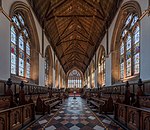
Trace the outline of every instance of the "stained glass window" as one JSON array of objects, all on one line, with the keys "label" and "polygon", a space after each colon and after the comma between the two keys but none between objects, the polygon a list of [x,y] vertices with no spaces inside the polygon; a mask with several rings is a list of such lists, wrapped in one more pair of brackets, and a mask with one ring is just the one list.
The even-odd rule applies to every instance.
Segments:
[{"label": "stained glass window", "polygon": [[45,85],[48,85],[49,73],[49,68],[50,70],[49,66],[50,67],[49,59],[50,61],[49,56],[49,55],[48,51],[46,51],[45,60]]},{"label": "stained glass window", "polygon": [[20,24],[17,17],[15,16],[14,15],[12,19],[13,21],[20,30]]},{"label": "stained glass window", "polygon": [[73,70],[69,73],[68,80],[68,88],[81,88],[82,86],[82,82],[81,75],[77,70]]},{"label": "stained glass window", "polygon": [[14,26],[11,26],[11,72],[12,74],[16,74],[16,32]]},{"label": "stained glass window", "polygon": [[133,55],[134,59],[133,57],[134,61],[134,73],[137,74],[139,73],[139,66],[140,56],[139,52],[140,54],[140,45],[139,47],[140,43],[139,45],[140,34],[139,29],[140,31],[139,26],[137,26],[134,33],[134,57]]},{"label": "stained glass window", "polygon": [[23,30],[25,36],[28,37],[28,33],[26,29]]},{"label": "stained glass window", "polygon": [[99,74],[100,84],[101,86],[105,85],[105,51],[103,47],[101,50],[100,56],[99,67],[98,66],[99,70]]},{"label": "stained glass window", "polygon": [[125,23],[125,27],[123,27],[122,34],[122,36],[120,40],[121,44],[120,45],[120,78],[122,79],[133,76],[134,75],[139,74],[139,63],[140,57],[139,59],[140,47],[140,41],[139,43],[140,35],[140,30],[139,26],[138,17],[136,15],[130,14]]},{"label": "stained glass window", "polygon": [[18,17],[22,25],[24,25],[24,21],[21,15],[19,14],[18,13]]},{"label": "stained glass window", "polygon": [[11,74],[13,74],[24,77],[29,78],[30,78],[30,69],[31,64],[30,59],[31,59],[30,52],[30,46],[29,42],[30,40],[28,36],[28,33],[25,26],[23,17],[19,14],[17,14],[12,17],[13,25],[11,27]]},{"label": "stained glass window", "polygon": [[30,46],[28,42],[26,44],[26,77],[29,78],[30,78]]}]

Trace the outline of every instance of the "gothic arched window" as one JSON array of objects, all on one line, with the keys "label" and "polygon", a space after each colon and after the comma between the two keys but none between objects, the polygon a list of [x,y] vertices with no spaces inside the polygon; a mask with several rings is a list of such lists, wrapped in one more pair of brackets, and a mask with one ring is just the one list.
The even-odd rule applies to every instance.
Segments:
[{"label": "gothic arched window", "polygon": [[101,86],[105,85],[105,51],[103,47],[102,47],[100,51],[100,57],[98,65],[99,81],[99,82]]},{"label": "gothic arched window", "polygon": [[81,88],[82,86],[82,82],[81,75],[77,70],[73,70],[69,73],[68,80],[68,88],[72,88],[76,87],[77,88]]},{"label": "gothic arched window", "polygon": [[48,85],[49,83],[49,68],[50,70],[49,66],[50,66],[49,60],[49,56],[48,52],[46,52],[45,59],[45,85]]},{"label": "gothic arched window", "polygon": [[120,79],[124,79],[129,77],[138,75],[139,74],[139,70],[140,52],[140,29],[138,20],[138,16],[134,15],[135,14],[130,14],[127,18],[123,27],[122,33],[120,41]]},{"label": "gothic arched window", "polygon": [[15,14],[12,18],[13,24],[12,22],[11,29],[11,74],[12,74],[23,77],[28,78],[30,78],[30,71],[31,65],[30,58],[31,60],[30,49],[30,40],[26,25],[25,27],[25,23],[24,20],[21,14]]}]

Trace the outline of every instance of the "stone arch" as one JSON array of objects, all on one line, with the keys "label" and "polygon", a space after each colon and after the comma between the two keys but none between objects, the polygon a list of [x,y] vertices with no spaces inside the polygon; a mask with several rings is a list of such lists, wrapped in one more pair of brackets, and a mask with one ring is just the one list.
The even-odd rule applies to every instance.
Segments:
[{"label": "stone arch", "polygon": [[48,83],[52,88],[53,84],[53,61],[52,52],[49,44],[46,48],[45,53],[45,57],[47,52],[49,60],[49,75],[48,73],[49,76]]},{"label": "stone arch", "polygon": [[93,59],[90,66],[90,84],[93,89],[95,85],[95,61]]},{"label": "stone arch", "polygon": [[63,76],[62,72],[62,68],[60,68],[60,88],[62,88],[62,77],[63,79],[62,75]]},{"label": "stone arch", "polygon": [[38,84],[39,80],[39,58],[40,48],[39,39],[36,27],[32,13],[30,9],[27,4],[24,3],[20,1],[16,1],[18,2],[14,2],[11,7],[9,14],[12,19],[13,14],[20,13],[24,16],[25,20],[24,18],[25,23],[27,23],[26,25],[28,28],[31,41],[31,65],[32,63],[31,68],[31,81],[29,82],[33,82],[37,84]]},{"label": "stone arch", "polygon": [[127,1],[129,2],[125,2],[122,6],[118,15],[115,25],[112,37],[111,44],[111,54],[112,52],[111,59],[112,68],[111,71],[112,69],[111,75],[112,73],[112,84],[119,82],[120,82],[119,75],[119,65],[118,67],[119,61],[119,52],[118,48],[120,44],[120,40],[119,42],[121,35],[122,30],[123,28],[125,20],[126,22],[127,15],[128,17],[130,13],[133,13],[140,17],[141,15],[141,8],[138,2],[134,1]]},{"label": "stone arch", "polygon": [[101,86],[100,75],[99,70],[99,66],[101,59],[101,57],[104,51],[105,54],[105,49],[103,45],[100,45],[99,51],[98,54],[97,67],[98,67],[97,70],[98,71],[97,78],[98,86]]},{"label": "stone arch", "polygon": [[77,70],[80,74],[83,80],[83,74],[81,70],[76,67],[74,67],[68,71],[67,74],[67,78],[69,74],[72,70]]},{"label": "stone arch", "polygon": [[58,60],[56,60],[55,63],[55,87],[58,88],[59,88],[59,69]]}]

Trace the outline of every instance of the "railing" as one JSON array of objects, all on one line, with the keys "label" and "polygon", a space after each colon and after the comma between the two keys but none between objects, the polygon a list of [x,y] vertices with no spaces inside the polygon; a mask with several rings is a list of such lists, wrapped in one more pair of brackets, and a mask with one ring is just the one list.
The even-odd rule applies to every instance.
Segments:
[{"label": "railing", "polygon": [[150,109],[143,108],[139,108],[123,104],[117,103],[115,103],[115,119],[122,123],[123,124],[128,128],[132,130],[150,130]]},{"label": "railing", "polygon": [[[48,88],[47,87],[39,86],[38,85],[25,83],[24,86],[24,91],[26,95],[31,94],[40,94],[38,93],[43,94],[48,92]],[[0,80],[0,95],[5,95],[5,94],[7,90],[7,82],[6,84],[7,81]],[[13,82],[11,86],[11,90],[12,90],[14,95],[17,95],[15,94],[19,93],[20,89],[21,89],[20,84],[21,83]]]},{"label": "railing", "polygon": [[34,109],[34,103],[29,103],[31,104],[28,104],[12,108],[4,110],[1,110],[0,113],[0,130],[16,130],[20,129],[24,126],[28,124],[30,122],[34,120],[34,114],[35,116]]}]

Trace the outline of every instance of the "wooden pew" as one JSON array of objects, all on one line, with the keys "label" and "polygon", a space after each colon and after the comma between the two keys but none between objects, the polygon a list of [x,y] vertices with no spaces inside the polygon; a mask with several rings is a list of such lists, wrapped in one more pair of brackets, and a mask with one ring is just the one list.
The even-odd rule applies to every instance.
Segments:
[{"label": "wooden pew", "polygon": [[28,104],[16,107],[3,110],[0,111],[0,130],[18,130],[20,129],[29,123],[34,120],[35,111],[34,110],[34,103],[29,103],[31,104]]},{"label": "wooden pew", "polygon": [[150,108],[144,109],[146,108],[142,109],[144,108],[139,108],[128,105],[117,103],[115,103],[115,119],[124,125],[128,128],[132,130],[150,130]]},{"label": "wooden pew", "polygon": [[101,112],[105,110],[105,102],[103,100],[93,97],[92,97],[86,101],[88,102],[86,103],[89,103],[93,105],[98,108],[98,112],[101,113],[103,113]]},{"label": "wooden pew", "polygon": [[8,96],[0,96],[0,110],[6,109],[10,108],[10,98],[12,97]]},{"label": "wooden pew", "polygon": [[52,108],[59,104],[60,103],[62,103],[63,99],[63,97],[61,97],[61,93],[59,92],[54,92],[56,93],[52,93],[52,97],[50,99],[48,96],[44,98],[41,98],[40,95],[38,97],[36,103],[36,113],[39,114],[45,114],[45,112],[46,112],[50,113]]},{"label": "wooden pew", "polygon": [[48,97],[43,99],[39,96],[41,95],[39,95],[36,102],[36,106],[35,109],[37,114],[43,114],[44,105],[44,101],[49,100],[49,98]]},{"label": "wooden pew", "polygon": [[53,107],[57,106],[58,104],[62,103],[62,99],[58,98],[60,97],[55,97],[50,99],[49,99],[43,102],[44,110],[43,108],[43,113],[44,115],[46,111],[47,112],[50,114]]},{"label": "wooden pew", "polygon": [[95,106],[100,110],[100,108],[102,108],[101,111],[105,113],[113,113],[114,107],[113,103],[113,99],[110,94],[108,95],[107,96],[107,97],[102,95],[101,92],[102,91],[100,91],[96,89],[97,90],[88,91],[87,101],[94,105]]}]

